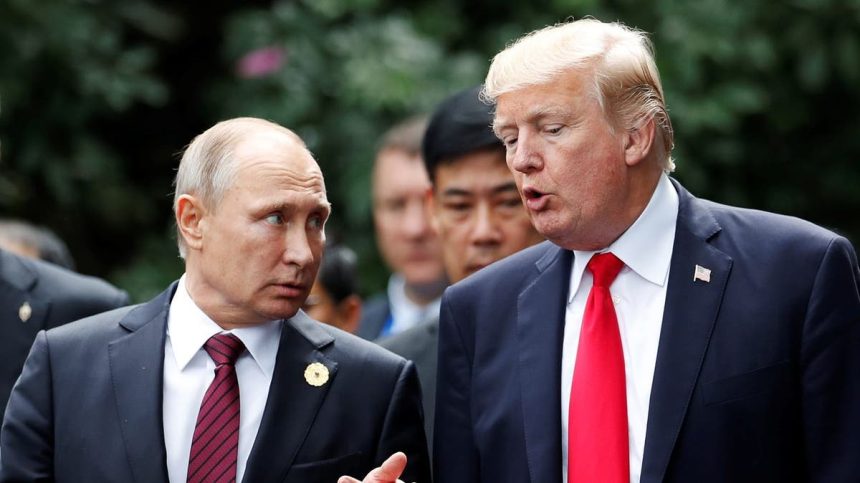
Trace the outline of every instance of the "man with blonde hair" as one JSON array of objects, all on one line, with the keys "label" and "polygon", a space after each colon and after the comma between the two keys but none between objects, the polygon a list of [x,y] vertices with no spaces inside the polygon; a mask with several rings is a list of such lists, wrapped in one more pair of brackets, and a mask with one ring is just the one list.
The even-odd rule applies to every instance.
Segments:
[{"label": "man with blonde hair", "polygon": [[485,97],[496,106],[493,128],[506,147],[506,159],[536,230],[550,240],[496,263],[446,290],[441,307],[434,457],[436,482],[513,482],[551,483],[857,481],[860,467],[860,276],[855,251],[846,239],[803,220],[758,211],[735,208],[695,198],[671,177],[673,134],[650,44],[643,33],[619,24],[586,19],[549,27],[521,38],[494,58],[485,83]]},{"label": "man with blonde hair", "polygon": [[410,480],[429,481],[429,466],[421,416],[419,383],[413,364],[357,337],[310,319],[300,310],[314,282],[325,242],[324,226],[330,211],[321,170],[299,137],[286,128],[260,119],[240,118],[218,123],[191,142],[177,171],[174,213],[186,273],[163,293],[145,304],[109,312],[39,334],[8,404],[2,427],[0,481],[175,482],[332,482],[343,473],[368,471],[397,449],[405,452],[410,461],[404,472]]}]

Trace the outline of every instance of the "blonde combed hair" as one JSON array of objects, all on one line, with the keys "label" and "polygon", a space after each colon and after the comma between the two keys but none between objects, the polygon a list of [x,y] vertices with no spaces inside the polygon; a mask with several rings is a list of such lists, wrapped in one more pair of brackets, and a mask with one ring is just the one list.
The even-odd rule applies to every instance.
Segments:
[{"label": "blonde combed hair", "polygon": [[662,168],[670,173],[675,167],[671,154],[674,142],[674,133],[665,103],[662,86],[655,62],[652,44],[644,32],[616,23],[605,23],[592,18],[578,20],[546,27],[523,36],[494,57],[485,81],[483,96],[488,102],[495,103],[499,96],[525,87],[549,83],[565,72],[575,70],[592,75],[593,93],[612,126],[632,130],[653,119],[657,128],[658,146],[662,151]]}]

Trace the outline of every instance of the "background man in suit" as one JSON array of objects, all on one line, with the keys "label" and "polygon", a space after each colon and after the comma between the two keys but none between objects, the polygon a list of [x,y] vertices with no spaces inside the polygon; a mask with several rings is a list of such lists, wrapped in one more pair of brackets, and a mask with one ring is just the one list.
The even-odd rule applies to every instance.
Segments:
[{"label": "background man in suit", "polygon": [[385,292],[370,298],[364,305],[358,335],[369,340],[392,335],[431,319],[437,316],[441,294],[447,284],[437,237],[430,225],[423,198],[430,185],[427,174],[421,160],[421,142],[427,123],[426,118],[420,117],[406,120],[385,133],[375,160],[372,179],[373,215],[378,249],[392,274]]},{"label": "background man in suit", "polygon": [[[504,147],[491,129],[493,115],[491,106],[481,101],[479,95],[481,87],[477,86],[458,93],[444,100],[432,115],[422,143],[423,159],[433,188],[427,191],[428,212],[441,245],[446,272],[451,283],[457,282],[487,265],[540,241],[541,237],[534,230],[517,191],[513,176],[506,166]],[[415,362],[421,383],[426,429],[431,439],[435,399],[438,335],[438,317],[381,341],[380,345]]]},{"label": "background man in suit", "polygon": [[860,470],[860,275],[854,250],[846,239],[802,220],[699,200],[671,179],[673,134],[651,48],[644,34],[621,25],[586,19],[546,28],[524,37],[494,58],[486,80],[485,95],[496,103],[494,129],[507,148],[507,160],[536,229],[550,240],[499,262],[446,290],[441,309],[434,459],[438,482],[680,482],[857,481]]},{"label": "background man in suit", "polygon": [[408,479],[428,482],[429,472],[421,416],[418,380],[412,364],[363,340],[312,320],[299,310],[313,284],[324,243],[324,225],[330,210],[320,169],[300,139],[289,130],[261,119],[241,118],[219,123],[196,138],[186,150],[177,173],[174,210],[186,273],[159,296],[145,304],[92,317],[39,334],[11,397],[2,427],[0,481],[222,481],[285,482],[334,481],[343,473],[369,471],[397,448],[409,456]]},{"label": "background man in suit", "polygon": [[130,299],[126,293],[99,279],[75,273],[53,264],[21,256],[0,249],[0,350],[3,354],[0,365],[0,403],[5,407],[13,386],[20,373],[37,333],[84,317],[127,305]]}]

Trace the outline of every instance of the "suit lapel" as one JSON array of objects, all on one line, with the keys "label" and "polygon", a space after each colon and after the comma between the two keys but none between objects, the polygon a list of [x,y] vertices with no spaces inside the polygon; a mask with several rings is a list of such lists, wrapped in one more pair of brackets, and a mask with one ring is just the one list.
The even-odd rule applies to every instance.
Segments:
[{"label": "suit lapel", "polygon": [[539,274],[531,285],[522,291],[518,299],[517,330],[522,410],[529,474],[533,483],[561,483],[561,440],[560,399],[561,357],[566,299],[568,290],[572,253],[547,243],[548,251],[536,264]]},{"label": "suit lapel", "polygon": [[175,282],[170,288],[148,303],[133,309],[119,322],[130,333],[108,344],[109,362],[118,414],[122,425],[122,435],[132,472],[136,481],[149,482],[168,481],[162,419],[162,396],[164,349],[169,304],[176,286]]},{"label": "suit lapel", "polygon": [[[708,240],[719,232],[720,228],[706,207],[673,181],[679,193],[679,211],[662,326],[651,394],[641,478],[641,483],[656,483],[662,481],[692,396],[719,309],[732,264],[732,259],[709,244]],[[710,281],[694,280],[696,265],[710,270]]]},{"label": "suit lapel", "polygon": [[[333,338],[301,311],[291,319],[284,322],[273,377],[259,431],[250,454],[243,479],[247,482],[284,480],[310,430],[319,409],[336,375],[337,363],[319,350],[333,342]],[[304,373],[310,363],[320,363],[328,369],[328,381],[319,387],[307,383]]]}]

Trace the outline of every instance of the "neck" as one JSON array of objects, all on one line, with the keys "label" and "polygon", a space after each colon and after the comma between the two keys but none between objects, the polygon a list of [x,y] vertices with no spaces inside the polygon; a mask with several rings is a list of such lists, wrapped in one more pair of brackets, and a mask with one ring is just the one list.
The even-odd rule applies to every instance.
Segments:
[{"label": "neck", "polygon": [[447,286],[448,284],[444,278],[439,280],[422,284],[411,284],[407,282],[404,287],[405,294],[409,300],[418,305],[426,305],[439,297]]}]

